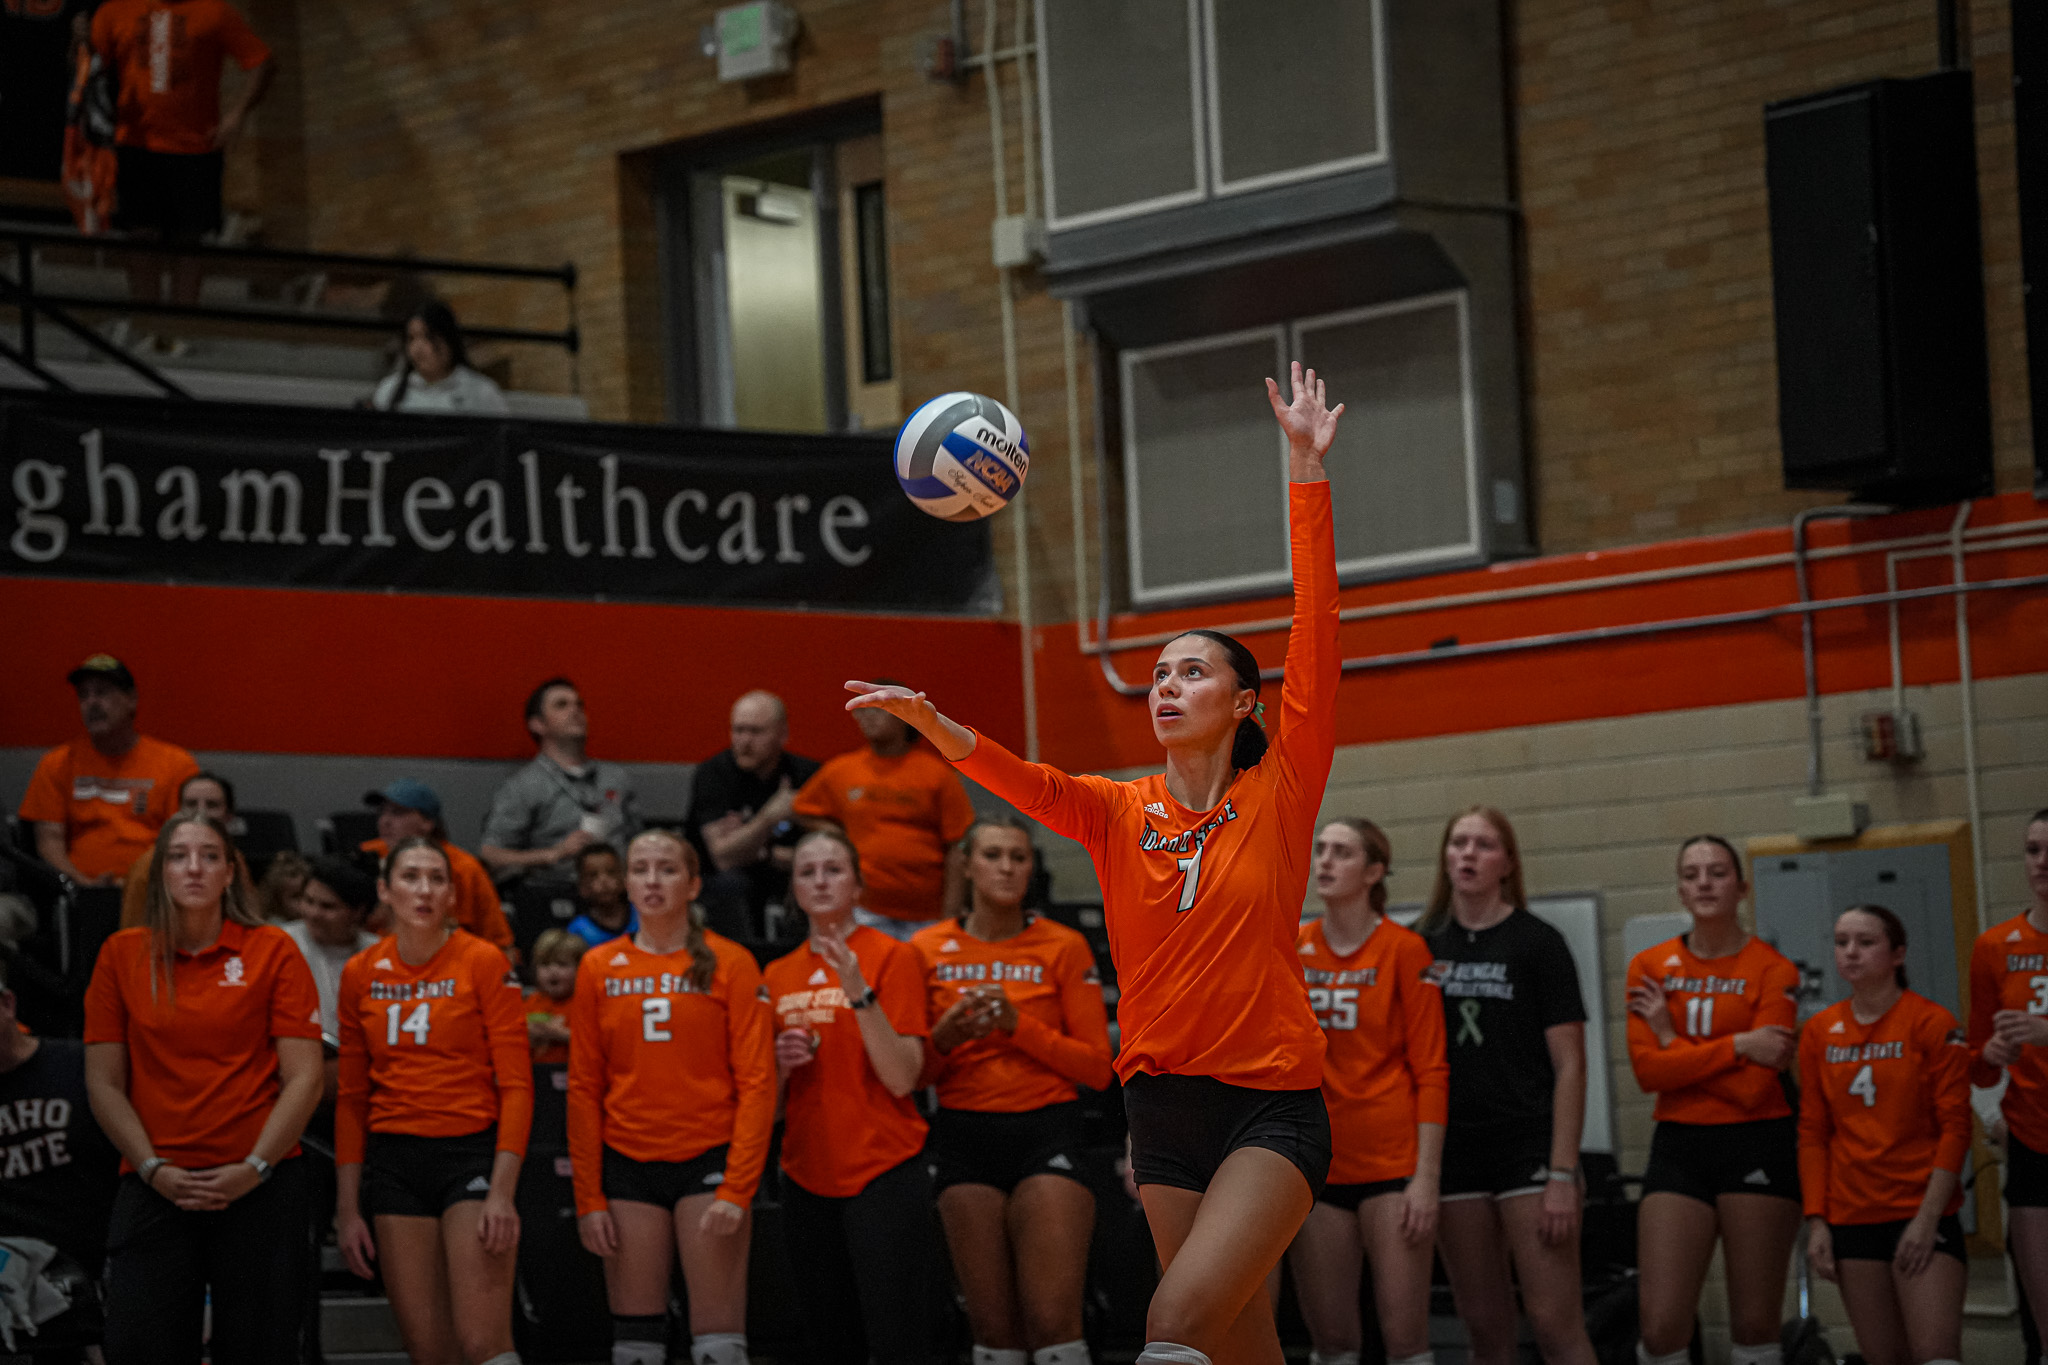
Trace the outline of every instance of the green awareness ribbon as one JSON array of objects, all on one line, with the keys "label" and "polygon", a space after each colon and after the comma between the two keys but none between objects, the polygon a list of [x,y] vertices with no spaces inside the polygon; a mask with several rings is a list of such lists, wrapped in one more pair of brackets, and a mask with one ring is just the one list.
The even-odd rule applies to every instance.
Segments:
[{"label": "green awareness ribbon", "polygon": [[1475,1045],[1483,1045],[1483,1034],[1479,1026],[1481,1003],[1477,998],[1469,998],[1459,1002],[1460,1027],[1455,1041],[1457,1045],[1464,1045],[1468,1040]]}]

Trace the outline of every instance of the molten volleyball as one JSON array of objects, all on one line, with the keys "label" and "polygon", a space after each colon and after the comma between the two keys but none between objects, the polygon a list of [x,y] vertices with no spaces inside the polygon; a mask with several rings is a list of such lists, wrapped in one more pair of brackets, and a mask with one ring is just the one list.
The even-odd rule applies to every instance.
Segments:
[{"label": "molten volleyball", "polygon": [[984,395],[955,391],[931,399],[918,408],[902,426],[894,450],[896,476],[906,496],[925,513],[950,521],[973,521],[1005,508],[1021,489],[1029,467],[1028,438],[1018,418],[1001,403]]}]

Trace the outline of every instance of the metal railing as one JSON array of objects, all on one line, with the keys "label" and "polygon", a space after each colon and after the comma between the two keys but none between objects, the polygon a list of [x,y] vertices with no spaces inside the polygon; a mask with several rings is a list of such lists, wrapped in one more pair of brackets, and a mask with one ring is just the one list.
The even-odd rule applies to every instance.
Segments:
[{"label": "metal railing", "polygon": [[168,261],[286,267],[318,275],[337,270],[380,276],[394,282],[409,276],[447,275],[556,284],[564,293],[565,325],[559,330],[464,324],[467,339],[560,347],[570,358],[572,391],[581,388],[575,366],[581,343],[576,316],[577,271],[573,262],[551,267],[432,258],[307,251],[271,247],[176,244],[33,225],[0,223],[0,305],[17,310],[20,330],[18,345],[0,338],[0,356],[53,390],[72,391],[77,387],[48,368],[38,350],[38,323],[44,320],[80,341],[91,351],[135,373],[170,397],[190,400],[194,395],[147,361],[104,335],[78,315],[85,313],[158,316],[319,332],[394,333],[402,322],[379,312],[323,309],[291,303],[227,305],[54,292],[37,287],[38,249],[58,248],[79,253],[162,258]]}]

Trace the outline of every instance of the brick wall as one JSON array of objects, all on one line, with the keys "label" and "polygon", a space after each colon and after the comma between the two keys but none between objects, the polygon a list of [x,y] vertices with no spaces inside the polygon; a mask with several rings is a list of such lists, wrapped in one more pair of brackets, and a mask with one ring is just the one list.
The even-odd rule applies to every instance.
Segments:
[{"label": "brick wall", "polygon": [[[624,0],[593,9],[474,0],[357,0],[345,6],[299,2],[286,36],[297,83],[264,111],[265,156],[240,183],[282,195],[278,226],[323,247],[578,263],[581,387],[598,417],[658,419],[663,401],[659,297],[645,152],[676,141],[876,95],[883,109],[901,381],[906,398],[958,386],[1002,392],[997,285],[986,242],[993,207],[987,107],[980,77],[958,88],[922,76],[923,48],[947,23],[941,0],[797,0],[804,26],[793,73],[740,86],[719,84],[696,42],[714,4]],[[1560,551],[1777,522],[1816,497],[1779,490],[1761,118],[1764,102],[1853,80],[1927,71],[1934,61],[1933,6],[1920,0],[1684,0],[1666,4],[1529,0],[1511,7],[1518,197],[1524,206],[1530,432],[1542,547]],[[1964,6],[1977,74],[1985,253],[2000,486],[2023,486],[2029,463],[2004,0]],[[1041,620],[1073,615],[1059,307],[1026,275],[1018,299],[1022,405],[1034,435],[1031,529]],[[475,316],[550,328],[563,320],[553,292],[456,285],[452,299]],[[561,356],[522,350],[512,361],[520,385],[563,388],[572,374]],[[1015,71],[1003,71],[1014,201],[1021,193]],[[968,29],[979,35],[981,7],[968,5]],[[290,200],[302,164],[304,210]]]}]

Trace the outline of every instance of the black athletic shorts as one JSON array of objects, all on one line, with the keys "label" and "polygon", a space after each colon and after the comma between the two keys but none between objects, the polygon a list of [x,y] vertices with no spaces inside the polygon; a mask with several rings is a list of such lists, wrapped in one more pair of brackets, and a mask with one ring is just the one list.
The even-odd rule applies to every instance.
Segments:
[{"label": "black athletic shorts", "polygon": [[1356,1212],[1365,1201],[1387,1194],[1404,1192],[1409,1182],[1407,1178],[1362,1183],[1344,1184],[1326,1184],[1318,1197],[1318,1202],[1333,1206],[1349,1212]]},{"label": "black athletic shorts", "polygon": [[1331,1158],[1331,1131],[1321,1090],[1260,1090],[1232,1085],[1212,1077],[1138,1073],[1125,1083],[1123,1092],[1132,1145],[1134,1182],[1203,1191],[1225,1159],[1238,1148],[1257,1147],[1277,1152],[1301,1169],[1314,1197],[1322,1194]]},{"label": "black athletic shorts", "polygon": [[2027,1146],[2016,1137],[2008,1134],[2004,1196],[2008,1207],[2048,1207],[2048,1155]]},{"label": "black athletic shorts", "polygon": [[715,1194],[724,1181],[729,1146],[722,1144],[679,1162],[633,1160],[606,1146],[602,1153],[601,1188],[607,1200],[624,1200],[670,1209],[688,1195]]},{"label": "black athletic shorts", "polygon": [[1489,1125],[1451,1125],[1445,1136],[1439,1196],[1442,1200],[1509,1197],[1540,1192],[1548,1180],[1551,1137],[1547,1121],[1539,1128],[1505,1128]]},{"label": "black athletic shorts", "polygon": [[[1871,1260],[1888,1262],[1893,1259],[1899,1242],[1910,1220],[1869,1224],[1830,1224],[1833,1255],[1836,1260]],[[1967,1252],[1959,1219],[1953,1214],[1939,1219],[1934,1251],[1952,1256],[1967,1265]]]},{"label": "black athletic shorts", "polygon": [[221,152],[186,154],[158,152],[139,147],[117,145],[117,208],[114,225],[125,230],[151,230],[170,242],[191,243],[222,228],[223,156]]},{"label": "black athletic shorts", "polygon": [[363,1182],[363,1209],[367,1216],[389,1215],[437,1218],[454,1204],[487,1197],[496,1151],[495,1124],[479,1132],[455,1137],[432,1137],[408,1134],[370,1132],[366,1146]]},{"label": "black athletic shorts", "polygon": [[1642,1194],[1673,1193],[1711,1204],[1722,1194],[1758,1194],[1800,1200],[1796,1120],[1790,1116],[1747,1122],[1709,1125],[1657,1122],[1644,1180]]},{"label": "black athletic shorts", "polygon": [[939,1109],[932,1120],[927,1155],[934,1168],[935,1189],[942,1190],[957,1184],[990,1185],[1008,1195],[1024,1178],[1041,1174],[1061,1176],[1087,1184],[1082,1159],[1083,1131],[1079,1100],[1018,1112],[992,1112]]}]

